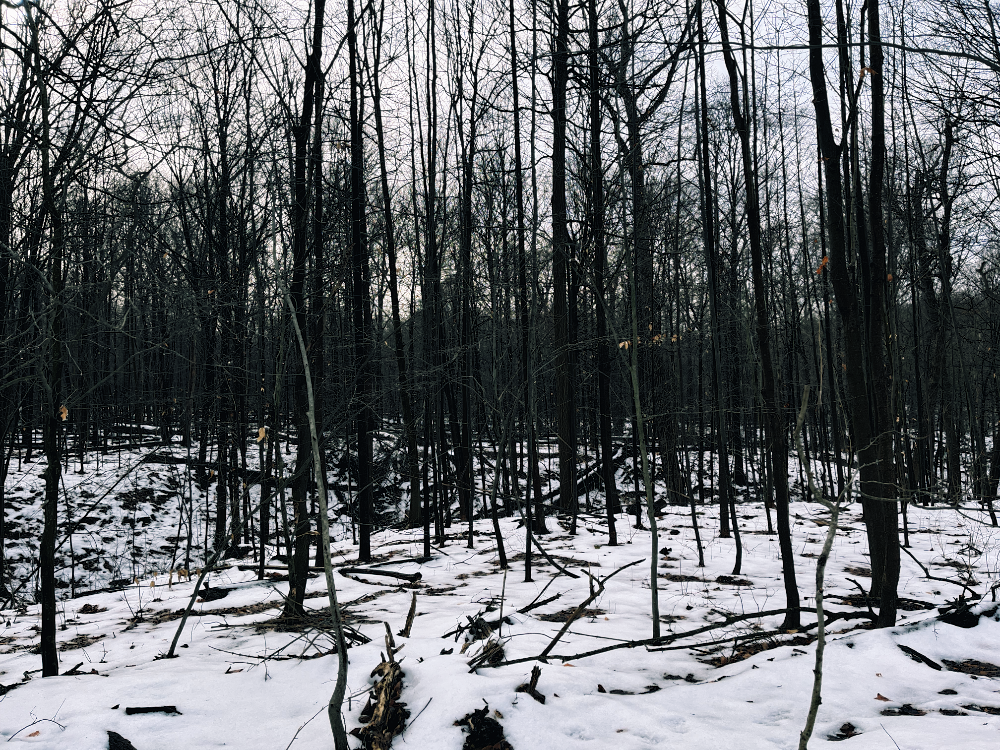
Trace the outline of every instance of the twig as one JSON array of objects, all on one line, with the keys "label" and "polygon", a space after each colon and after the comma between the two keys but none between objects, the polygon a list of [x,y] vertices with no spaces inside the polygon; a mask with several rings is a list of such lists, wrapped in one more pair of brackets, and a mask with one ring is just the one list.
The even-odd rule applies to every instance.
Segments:
[{"label": "twig", "polygon": [[888,732],[885,728],[883,724],[880,723],[880,727],[881,726],[883,730],[894,744],[896,746],[897,750],[901,750],[901,749],[892,736]]},{"label": "twig", "polygon": [[[429,698],[426,704],[406,726],[404,729],[404,731],[412,726],[419,717],[426,709],[429,705],[433,698],[433,697]],[[402,736],[403,732],[399,735]]]},{"label": "twig", "polygon": [[66,727],[53,719],[42,718],[35,720],[28,725],[20,729],[8,738],[7,742],[10,742],[16,735],[25,730],[36,724],[43,722],[50,722],[55,724],[60,727],[61,730],[65,731]]},{"label": "twig", "polygon": [[291,740],[285,750],[289,750],[301,731],[319,715],[326,707],[328,706],[324,705],[309,719],[299,727]]}]

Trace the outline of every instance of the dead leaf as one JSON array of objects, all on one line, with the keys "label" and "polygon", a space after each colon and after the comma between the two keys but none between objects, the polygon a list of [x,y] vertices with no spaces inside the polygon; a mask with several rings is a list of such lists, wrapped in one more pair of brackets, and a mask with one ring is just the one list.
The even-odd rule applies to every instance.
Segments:
[{"label": "dead leaf", "polygon": [[880,693],[878,693],[875,697],[875,699],[881,701],[885,702],[889,702],[891,700]]},{"label": "dead leaf", "polygon": [[27,735],[29,737],[35,737],[40,735],[40,730],[37,730]]},{"label": "dead leaf", "polygon": [[266,427],[260,427],[258,431],[258,436],[256,440],[257,443],[261,443],[265,439],[266,435]]},{"label": "dead leaf", "polygon": [[494,712],[494,716],[498,719],[502,719],[504,718],[502,714],[499,710],[495,709]]},{"label": "dead leaf", "polygon": [[68,410],[66,406],[62,405],[59,410],[59,414],[62,421],[66,421],[68,416]]}]

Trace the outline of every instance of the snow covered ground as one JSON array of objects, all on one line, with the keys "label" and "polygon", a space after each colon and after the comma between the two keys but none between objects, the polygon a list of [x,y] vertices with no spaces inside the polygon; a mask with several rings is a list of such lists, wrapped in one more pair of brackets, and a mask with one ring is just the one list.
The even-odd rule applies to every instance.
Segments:
[{"label": "snow covered ground", "polygon": [[[351,648],[346,723],[354,729],[385,647],[385,624],[396,634],[403,627],[414,591],[418,609],[410,637],[395,636],[404,675],[402,697],[412,715],[393,747],[459,749],[466,738],[456,721],[487,703],[515,750],[570,748],[795,748],[806,716],[813,677],[814,631],[770,636],[781,620],[776,616],[743,621],[671,644],[676,650],[620,649],[585,658],[551,658],[471,671],[468,663],[485,641],[451,633],[477,616],[496,621],[502,604],[505,659],[537,656],[589,592],[585,570],[602,577],[633,561],[646,560],[618,573],[551,651],[567,657],[623,641],[650,638],[650,534],[618,516],[619,547],[608,547],[605,521],[585,514],[575,537],[551,518],[543,548],[580,577],[566,578],[536,554],[533,582],[523,582],[524,533],[514,518],[500,521],[506,552],[514,560],[504,580],[490,521],[476,521],[475,549],[468,549],[457,524],[447,544],[421,565],[412,561],[422,550],[420,531],[382,531],[373,538],[373,553],[382,569],[423,575],[416,585],[379,577],[335,577],[348,622],[373,640]],[[274,626],[287,585],[231,566],[210,576],[211,587],[229,590],[225,598],[196,604],[175,659],[158,659],[168,648],[194,584],[167,572],[184,564],[184,534],[178,526],[178,509],[189,490],[181,466],[138,463],[143,454],[134,452],[66,478],[71,519],[93,518],[76,533],[60,574],[77,592],[106,588],[112,579],[129,579],[126,588],[60,601],[59,639],[64,676],[42,679],[37,653],[39,614],[35,605],[0,611],[0,740],[43,748],[107,749],[109,730],[124,736],[139,750],[226,747],[275,750],[333,747],[324,709],[338,670],[332,640],[322,631],[288,632]],[[998,577],[998,531],[972,515],[946,509],[909,509],[911,551],[936,577],[973,579],[972,588],[985,596],[975,628],[943,623],[936,609],[962,592],[961,586],[931,580],[904,554],[900,596],[913,601],[895,629],[861,630],[863,620],[835,621],[827,648],[823,698],[812,747],[841,738],[847,748],[919,750],[994,748],[1000,744],[1000,669],[1000,618],[988,592]],[[734,540],[719,538],[716,509],[698,506],[707,566],[699,568],[688,508],[666,507],[659,518],[658,589],[663,632],[679,634],[736,615],[782,608],[784,601],[776,536],[766,534],[762,504],[747,501],[739,506],[744,552],[742,575],[733,580]],[[827,571],[827,606],[832,612],[863,611],[843,601],[870,583],[865,535],[856,504],[846,511]],[[41,515],[39,465],[25,466],[8,479],[18,536],[8,548],[22,572],[30,570]],[[825,510],[798,501],[792,505],[796,569],[804,606],[813,606],[815,558],[823,542]],[[334,559],[339,566],[354,559],[349,526],[335,526]],[[516,690],[538,664],[544,705]],[[309,581],[307,607],[320,611],[326,604],[323,577]],[[126,707],[175,706],[178,713],[126,714]],[[904,645],[943,667],[939,671],[903,652]],[[556,594],[559,598],[521,614],[517,611]]]}]

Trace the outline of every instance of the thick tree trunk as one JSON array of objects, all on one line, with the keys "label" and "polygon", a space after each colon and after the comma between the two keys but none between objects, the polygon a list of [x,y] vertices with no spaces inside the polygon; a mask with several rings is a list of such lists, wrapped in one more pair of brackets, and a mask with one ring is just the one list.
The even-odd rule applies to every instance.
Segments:
[{"label": "thick tree trunk", "polygon": [[869,226],[872,235],[870,278],[857,280],[871,288],[870,320],[864,321],[865,310],[860,307],[858,285],[852,280],[848,266],[841,166],[843,147],[835,141],[828,100],[822,50],[822,19],[819,0],[807,0],[810,48],[810,70],[819,144],[826,180],[827,230],[830,248],[830,271],[842,325],[845,358],[847,393],[853,440],[857,450],[861,492],[873,572],[872,595],[881,600],[878,624],[883,627],[895,624],[899,570],[898,508],[896,499],[891,426],[889,422],[890,395],[884,354],[886,269],[881,206],[885,143],[882,83],[882,57],[877,2],[869,7],[869,25],[872,98],[872,151],[869,187]]}]

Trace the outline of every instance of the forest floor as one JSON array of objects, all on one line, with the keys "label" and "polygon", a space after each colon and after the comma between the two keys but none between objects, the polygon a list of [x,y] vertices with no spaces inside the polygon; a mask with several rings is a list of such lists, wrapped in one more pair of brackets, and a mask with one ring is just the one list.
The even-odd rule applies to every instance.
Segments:
[{"label": "forest floor", "polygon": [[[533,582],[524,582],[524,531],[514,518],[499,521],[511,567],[504,577],[490,520],[476,521],[474,550],[457,523],[429,561],[413,562],[422,553],[421,530],[386,530],[373,536],[373,554],[379,569],[422,574],[417,584],[370,576],[334,576],[348,624],[372,640],[349,649],[347,728],[358,728],[376,667],[386,652],[386,623],[393,633],[404,675],[400,697],[411,714],[392,746],[459,750],[469,737],[467,715],[486,706],[514,750],[580,748],[795,748],[806,717],[813,680],[815,617],[807,614],[800,633],[776,633],[781,616],[725,621],[785,606],[776,534],[767,534],[762,504],[748,500],[739,505],[744,560],[740,575],[732,576],[736,542],[719,536],[716,508],[697,506],[706,566],[699,568],[689,508],[665,507],[658,519],[657,581],[663,634],[678,635],[668,651],[624,648],[584,658],[576,655],[620,642],[651,638],[650,531],[635,529],[630,517],[617,517],[618,547],[607,546],[607,522],[594,514],[581,514],[577,535],[568,534],[566,521],[550,517],[541,545],[577,579],[561,574],[536,553]],[[225,598],[197,602],[180,639],[179,658],[163,660],[195,584],[168,569],[184,557],[177,515],[187,486],[182,466],[143,464],[135,453],[66,476],[68,517],[84,522],[63,549],[61,577],[79,592],[120,587],[60,601],[58,637],[63,676],[41,679],[38,649],[39,611],[35,604],[0,611],[0,741],[57,749],[95,750],[109,747],[109,730],[127,738],[137,750],[226,747],[275,750],[333,747],[325,710],[338,671],[330,634],[320,629],[289,629],[277,621],[287,587],[278,569],[262,582],[235,560],[210,575],[210,590]],[[1000,532],[976,514],[941,508],[909,508],[910,552],[936,577],[961,581],[985,597],[958,626],[942,620],[937,608],[956,599],[964,587],[931,579],[904,553],[899,625],[887,630],[864,629],[862,618],[831,623],[821,706],[811,746],[843,739],[846,748],[921,750],[995,748],[1000,740],[1000,617],[989,593],[1000,568]],[[870,585],[869,559],[859,505],[844,511],[827,572],[826,604],[831,612],[866,612],[859,589]],[[6,549],[22,576],[30,573],[41,515],[41,471],[36,464],[13,467],[7,483],[14,535]],[[816,504],[792,503],[796,571],[804,607],[814,606],[815,565],[826,531],[826,511]],[[479,620],[504,623],[499,634],[506,661],[539,655],[589,592],[587,572],[600,579],[628,564],[565,633],[547,660],[469,670],[490,636]],[[337,524],[332,552],[336,567],[354,563],[350,526]],[[321,614],[326,606],[324,577],[320,574],[309,582],[307,606]],[[517,690],[537,664],[543,703]],[[416,614],[409,637],[399,636],[415,592]],[[128,707],[175,707],[176,712],[126,713]],[[720,627],[692,636],[682,635],[710,624]],[[530,603],[559,597],[521,613]]]}]

